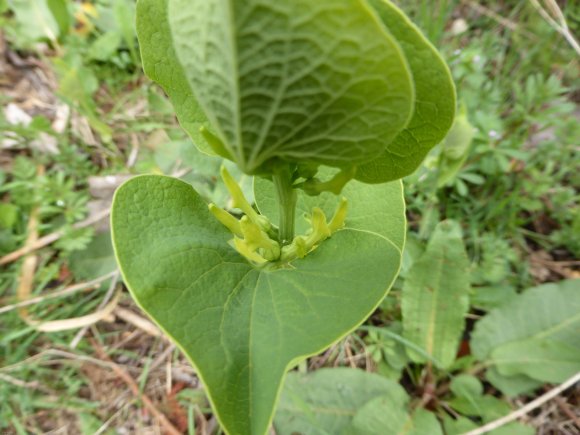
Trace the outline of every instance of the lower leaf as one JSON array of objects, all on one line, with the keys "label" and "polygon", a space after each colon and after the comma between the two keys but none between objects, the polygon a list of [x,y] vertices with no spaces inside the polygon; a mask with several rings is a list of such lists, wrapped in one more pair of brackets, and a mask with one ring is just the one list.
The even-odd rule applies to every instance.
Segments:
[{"label": "lower leaf", "polygon": [[129,180],[116,193],[112,211],[112,234],[117,259],[126,284],[138,304],[176,343],[192,362],[204,383],[217,416],[228,434],[261,435],[267,432],[286,370],[304,357],[318,353],[357,327],[380,303],[398,273],[401,257],[400,249],[384,237],[367,231],[348,229],[339,231],[302,260],[293,261],[289,268],[254,268],[227,244],[231,235],[209,212],[205,203],[190,185],[173,178],[158,176],[141,176]]}]

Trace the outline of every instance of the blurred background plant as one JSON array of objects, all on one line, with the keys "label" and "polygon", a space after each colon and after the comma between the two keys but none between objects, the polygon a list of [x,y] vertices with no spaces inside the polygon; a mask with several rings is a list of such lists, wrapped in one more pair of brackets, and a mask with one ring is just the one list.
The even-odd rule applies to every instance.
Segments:
[{"label": "blurred background plant", "polygon": [[[417,434],[462,433],[506,415],[580,371],[580,212],[580,95],[579,56],[572,38],[580,33],[580,5],[573,1],[527,1],[413,0],[399,3],[446,57],[457,84],[461,104],[453,130],[419,170],[405,180],[410,230],[401,275],[378,311],[358,331],[323,354],[305,361],[288,379],[274,424],[277,433],[332,427],[331,433],[396,433],[410,423]],[[199,153],[176,123],[171,106],[163,93],[143,76],[134,28],[134,1],[0,0],[0,398],[0,432],[27,434],[62,430],[73,433],[220,433],[197,377],[178,350],[135,308],[117,276],[106,217],[114,189],[130,176],[142,173],[167,174],[183,178],[215,204],[232,205],[217,175],[222,160]],[[580,391],[571,389],[495,433],[580,433]],[[353,417],[330,420],[323,413],[304,412],[326,406],[343,410]],[[252,179],[229,168],[251,198]],[[337,366],[364,369],[367,373],[326,370]],[[443,277],[428,289],[423,280]],[[302,411],[291,405],[297,399],[306,404]],[[385,406],[392,411],[384,421]]]}]

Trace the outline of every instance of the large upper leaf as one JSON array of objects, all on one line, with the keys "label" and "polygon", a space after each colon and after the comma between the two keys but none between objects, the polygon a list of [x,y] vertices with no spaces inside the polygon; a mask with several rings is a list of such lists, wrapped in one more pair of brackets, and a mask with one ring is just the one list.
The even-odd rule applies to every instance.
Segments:
[{"label": "large upper leaf", "polygon": [[[125,281],[137,302],[180,347],[195,366],[205,385],[220,422],[229,434],[262,435],[267,430],[284,375],[287,369],[305,356],[315,354],[357,327],[376,307],[384,297],[399,269],[401,252],[397,246],[376,232],[348,229],[338,232],[303,259],[294,261],[291,268],[255,269],[226,243],[231,236],[207,210],[207,206],[190,185],[175,179],[159,176],[141,176],[128,181],[117,191],[112,211],[112,232],[117,259]],[[395,205],[402,216],[403,207]]]},{"label": "large upper leaf", "polygon": [[378,14],[384,24],[400,45],[409,63],[415,84],[416,96],[414,114],[408,125],[394,140],[378,158],[358,168],[356,178],[367,183],[380,183],[401,178],[413,172],[420,164],[430,149],[442,141],[453,124],[456,102],[454,85],[448,68],[435,48],[406,16],[388,0],[368,0]]},{"label": "large upper leaf", "polygon": [[143,67],[147,76],[160,85],[168,95],[174,107],[178,119],[181,125],[191,137],[195,145],[202,151],[209,154],[215,154],[200,133],[201,126],[210,127],[207,119],[200,107],[191,89],[175,53],[167,16],[167,6],[168,0],[139,0],[137,4],[137,32],[140,44]]},{"label": "large upper leaf", "polygon": [[[417,345],[441,367],[446,368],[454,361],[460,338],[464,328],[464,317],[468,309],[469,275],[469,262],[464,248],[460,230],[457,224],[451,221],[444,221],[437,226],[425,252],[412,266],[407,275],[402,294],[402,305],[404,337]],[[425,362],[425,356],[409,350],[410,354],[415,361]]]},{"label": "large upper leaf", "polygon": [[244,0],[169,0],[169,21],[175,50],[188,80],[202,108],[233,158],[244,171],[251,173],[259,170],[264,163],[273,158],[321,163],[333,166],[349,166],[367,161],[380,154],[409,121],[413,109],[414,95],[412,79],[401,50],[364,0]]}]

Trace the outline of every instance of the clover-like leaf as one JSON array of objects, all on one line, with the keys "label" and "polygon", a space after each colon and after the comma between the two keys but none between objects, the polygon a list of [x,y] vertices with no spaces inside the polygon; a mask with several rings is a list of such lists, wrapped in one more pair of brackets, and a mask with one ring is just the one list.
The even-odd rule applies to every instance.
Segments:
[{"label": "clover-like leaf", "polygon": [[412,79],[401,49],[372,10],[364,0],[244,0],[169,0],[168,13],[174,48],[182,68],[197,99],[225,147],[239,166],[247,173],[260,172],[268,161],[277,158],[297,162],[312,162],[341,167],[366,162],[379,155],[409,122],[414,106],[414,92]]},{"label": "clover-like leaf", "polygon": [[193,93],[185,76],[184,71],[176,56],[174,48],[167,15],[167,6],[168,0],[139,0],[137,4],[137,33],[140,44],[143,67],[146,75],[161,86],[168,96],[173,105],[180,124],[192,139],[195,145],[203,152],[211,155],[215,153],[199,131],[203,127],[209,128],[209,123],[205,114],[199,105]]},{"label": "clover-like leaf", "polygon": [[[253,267],[227,243],[232,234],[209,212],[206,204],[190,185],[176,179],[160,176],[140,176],[127,181],[116,193],[111,216],[114,248],[124,280],[137,303],[174,340],[196,368],[221,423],[229,434],[262,435],[268,429],[286,370],[305,357],[317,353],[357,327],[380,303],[398,273],[401,257],[400,243],[394,243],[376,231],[349,229],[340,230],[304,258],[283,267],[273,264],[260,268]],[[404,219],[401,195],[399,202],[391,205],[399,217],[394,223],[404,237]]]},{"label": "clover-like leaf", "polygon": [[354,178],[367,183],[381,183],[398,179],[410,174],[418,167],[429,151],[432,148],[444,139],[454,120],[456,102],[455,89],[449,69],[434,46],[425,38],[417,27],[397,8],[388,0],[368,0],[379,16],[384,24],[402,48],[411,69],[415,86],[416,96],[414,114],[408,125],[387,147],[379,157],[359,167]]}]

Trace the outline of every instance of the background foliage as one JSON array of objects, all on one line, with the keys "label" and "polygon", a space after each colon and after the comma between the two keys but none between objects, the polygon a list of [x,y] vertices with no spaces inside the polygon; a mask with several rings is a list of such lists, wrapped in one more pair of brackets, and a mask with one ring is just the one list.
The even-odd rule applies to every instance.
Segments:
[{"label": "background foliage", "polygon": [[[578,148],[580,143],[578,54],[529,1],[472,2],[415,0],[399,3],[443,53],[453,72],[461,105],[452,133],[430,154],[421,168],[405,179],[409,231],[402,272],[389,296],[363,327],[322,354],[303,363],[289,376],[274,423],[276,433],[398,433],[462,433],[505,415],[580,371],[580,235]],[[181,432],[219,433],[198,379],[183,357],[136,309],[116,276],[105,216],[115,187],[132,174],[155,173],[179,176],[216,204],[228,208],[228,194],[216,176],[222,160],[200,155],[177,124],[165,94],[143,77],[135,34],[133,1],[0,0],[0,356],[0,431],[11,433],[43,433],[65,427],[75,433],[155,432],[168,425]],[[579,392],[573,389],[527,417],[497,431],[507,433],[578,433]],[[580,8],[574,1],[559,2],[572,33],[580,34]],[[251,178],[228,166],[251,197]],[[24,309],[13,305],[30,294],[41,298]],[[18,250],[24,246],[35,248],[30,255]],[[340,417],[319,410],[338,410]],[[75,284],[98,280],[80,288]]]}]

